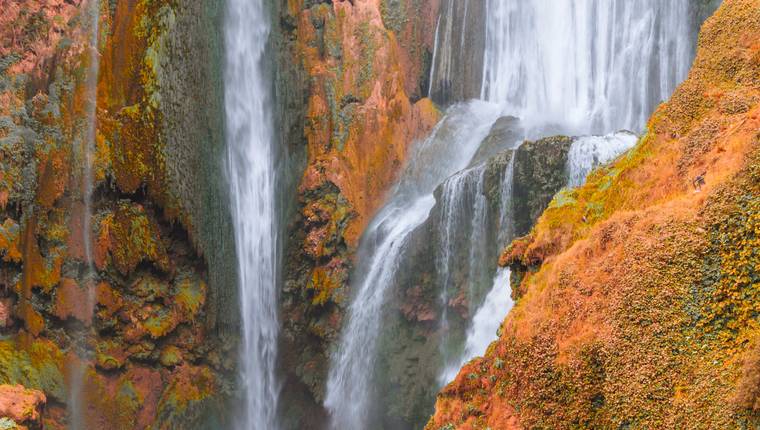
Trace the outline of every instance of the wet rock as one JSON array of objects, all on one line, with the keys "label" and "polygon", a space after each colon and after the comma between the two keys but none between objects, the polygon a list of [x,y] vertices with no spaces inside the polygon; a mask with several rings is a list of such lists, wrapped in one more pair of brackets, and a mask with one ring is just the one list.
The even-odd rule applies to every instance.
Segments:
[{"label": "wet rock", "polygon": [[574,139],[566,136],[554,136],[538,140],[525,142],[517,150],[515,156],[513,191],[515,234],[521,236],[528,233],[531,227],[552,199],[555,194],[567,184],[566,165],[569,151]]},{"label": "wet rock", "polygon": [[480,97],[483,68],[483,52],[485,44],[486,2],[481,1],[442,0],[440,6],[441,14],[432,31],[437,31],[436,38],[438,42],[432,61],[431,70],[430,96],[436,103],[447,105],[451,103]]},{"label": "wet rock", "polygon": [[55,299],[52,312],[55,316],[64,321],[71,317],[89,326],[92,322],[92,305],[91,300],[88,296],[93,293],[87,292],[93,286],[80,286],[74,279],[64,278],[55,293]]},{"label": "wet rock", "polygon": [[510,116],[506,116],[498,119],[492,126],[488,135],[481,144],[469,166],[474,166],[487,161],[503,151],[518,147],[521,142],[523,133],[523,129],[518,118]]}]

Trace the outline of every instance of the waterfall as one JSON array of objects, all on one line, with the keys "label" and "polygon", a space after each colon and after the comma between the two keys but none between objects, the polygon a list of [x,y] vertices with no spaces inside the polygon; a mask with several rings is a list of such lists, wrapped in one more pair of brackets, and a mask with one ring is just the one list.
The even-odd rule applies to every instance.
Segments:
[{"label": "waterfall", "polygon": [[510,281],[510,270],[506,268],[499,268],[493,280],[493,287],[486,297],[483,304],[474,315],[471,326],[468,330],[464,349],[459,360],[448,365],[444,370],[441,376],[442,383],[448,383],[454,379],[463,365],[473,358],[484,355],[489,345],[497,339],[497,331],[502,321],[514,304],[511,298]]},{"label": "waterfall", "polygon": [[[499,268],[493,280],[492,287],[480,308],[476,311],[467,332],[464,348],[458,360],[447,364],[441,375],[440,382],[446,384],[454,379],[462,366],[475,357],[483,355],[489,344],[497,339],[497,330],[514,303],[511,299],[510,281],[510,272],[508,268]],[[635,145],[638,139],[635,134],[628,132],[619,132],[604,136],[587,136],[576,138],[571,145],[566,166],[567,187],[578,187],[584,183],[588,174],[596,167],[609,162]],[[506,227],[500,229],[500,244],[505,244],[511,242],[513,232],[508,224],[512,215],[511,208],[512,177],[514,158],[512,156],[510,165],[505,170],[501,193],[502,208],[500,214]]]},{"label": "waterfall", "polygon": [[225,105],[228,147],[227,160],[238,266],[240,307],[242,322],[242,341],[240,362],[243,397],[243,411],[236,427],[242,429],[277,429],[277,404],[280,386],[276,377],[277,340],[279,328],[277,311],[278,303],[278,235],[276,203],[276,153],[269,78],[265,64],[266,49],[270,32],[270,16],[264,0],[229,0],[225,28],[226,65],[225,76]]},{"label": "waterfall", "polygon": [[639,138],[634,134],[629,132],[619,132],[604,136],[586,136],[575,139],[571,146],[568,156],[566,171],[569,187],[578,187],[584,183],[588,174],[597,166],[608,163],[627,150],[633,147]]},{"label": "waterfall", "polygon": [[[448,305],[453,284],[452,272],[457,262],[464,263],[469,279],[474,283],[478,276],[477,272],[485,258],[483,247],[478,245],[485,243],[487,204],[483,189],[485,178],[485,163],[475,167],[459,172],[444,182],[440,198],[440,209],[438,224],[438,244],[435,263],[442,307],[441,324],[443,333],[447,333],[449,324]],[[445,361],[449,350],[448,338],[444,338],[440,345]],[[461,240],[469,236],[472,240],[465,242]],[[462,262],[462,254],[466,254],[466,258]]]},{"label": "waterfall", "polygon": [[[81,217],[84,254],[84,267],[79,288],[86,288],[85,303],[81,304],[91,317],[95,303],[95,283],[96,272],[94,267],[91,237],[93,178],[93,166],[97,127],[97,89],[100,58],[98,42],[99,30],[100,4],[99,0],[90,0],[87,6],[88,21],[90,36],[88,41],[89,63],[86,76],[87,100],[85,137],[81,142],[74,142],[80,146],[73,151],[77,154],[82,166],[81,187],[83,208]],[[69,389],[68,398],[69,430],[87,429],[85,417],[84,381],[87,368],[87,355],[92,353],[86,345],[90,327],[86,323],[84,327],[73,329],[79,332],[74,334],[75,341],[83,346],[82,355],[86,356],[80,362],[73,360],[69,367]]]},{"label": "waterfall", "polygon": [[[519,117],[522,137],[534,139],[560,133],[599,136],[576,138],[566,168],[571,186],[583,181],[593,167],[609,160],[635,143],[635,135],[624,132],[608,135],[619,130],[642,131],[653,108],[668,97],[687,73],[695,49],[688,0],[484,0],[483,14],[474,12],[477,2],[443,1],[437,22],[428,94],[441,104],[466,98],[476,72],[480,100],[452,106],[429,138],[420,144],[388,203],[373,220],[362,238],[356,272],[352,279],[353,298],[329,372],[325,405],[330,413],[334,429],[365,429],[372,418],[377,341],[382,328],[382,308],[393,287],[411,232],[427,221],[436,202],[440,209],[435,256],[436,283],[440,293],[443,368],[440,374],[441,382],[449,381],[462,363],[483,352],[509,309],[509,271],[482,257],[482,237],[495,236],[502,247],[512,239],[511,181],[514,156],[503,172],[499,214],[489,214],[477,196],[484,194],[482,165],[469,163],[490,127],[501,115]],[[469,287],[469,308],[479,308],[469,325],[467,339],[457,353],[447,332],[450,318],[447,309],[454,283]],[[465,36],[455,30],[478,27],[470,21],[482,16],[485,21],[483,34],[471,31]],[[481,231],[489,216],[499,216],[498,231]],[[471,34],[480,34],[484,48],[480,60],[470,61],[479,39]],[[483,301],[479,285],[485,272],[490,291]]]},{"label": "waterfall", "polygon": [[688,0],[519,0],[487,0],[486,44],[481,99],[505,104],[506,113],[519,117],[529,126],[541,124],[560,124],[571,134],[603,134],[623,129],[641,131],[654,106],[668,98],[676,86],[688,73],[694,49]]},{"label": "waterfall", "polygon": [[433,50],[428,86],[428,96],[441,105],[448,105],[455,102],[478,97],[480,89],[480,78],[482,74],[482,55],[485,39],[481,24],[485,17],[484,0],[442,0],[440,4],[440,12],[436,22]]},{"label": "waterfall", "polygon": [[349,309],[338,347],[333,356],[328,378],[325,405],[330,413],[332,429],[366,429],[369,417],[378,334],[382,317],[381,313],[388,291],[393,285],[397,269],[403,258],[410,234],[427,219],[435,203],[434,190],[448,177],[466,167],[499,114],[495,105],[474,101],[469,103],[452,107],[427,139],[418,146],[388,202],[374,219],[363,236],[359,254],[363,256],[356,271],[352,288],[356,292]]},{"label": "waterfall", "polygon": [[[499,202],[498,213],[489,214],[484,188],[484,168],[474,170],[480,172],[471,186],[472,192],[448,186],[449,182],[460,183],[462,174],[458,174],[446,181],[442,198],[443,206],[441,225],[447,226],[442,232],[443,239],[439,243],[441,254],[448,257],[437,264],[439,274],[446,274],[438,281],[442,291],[443,325],[441,346],[443,353],[443,367],[438,379],[441,386],[445,385],[451,381],[462,365],[477,354],[485,351],[485,347],[480,347],[485,341],[489,343],[494,340],[495,328],[489,333],[483,334],[495,325],[497,329],[499,324],[511,306],[511,302],[506,302],[502,296],[504,276],[510,276],[500,269],[490,284],[491,288],[482,305],[473,318],[473,324],[468,331],[464,348],[453,357],[448,352],[452,347],[449,343],[447,309],[451,267],[457,263],[448,258],[456,248],[469,248],[467,285],[468,289],[468,304],[473,305],[481,304],[483,292],[477,290],[486,277],[492,276],[496,262],[488,258],[489,250],[497,256],[505,244],[510,242],[514,233],[512,226],[512,183],[515,159],[514,150],[509,152],[509,160],[503,173],[499,187]],[[497,239],[495,249],[490,250],[485,247],[492,244],[486,240],[488,223],[486,217],[495,216],[498,221],[496,235]],[[451,230],[471,227],[461,234],[458,241],[453,242]],[[463,197],[475,194],[467,200],[463,201]],[[452,211],[450,207],[458,207],[460,211]],[[509,307],[497,308],[503,304],[510,304]],[[468,206],[472,207],[469,211],[461,209]],[[508,285],[506,298],[510,298]]]}]

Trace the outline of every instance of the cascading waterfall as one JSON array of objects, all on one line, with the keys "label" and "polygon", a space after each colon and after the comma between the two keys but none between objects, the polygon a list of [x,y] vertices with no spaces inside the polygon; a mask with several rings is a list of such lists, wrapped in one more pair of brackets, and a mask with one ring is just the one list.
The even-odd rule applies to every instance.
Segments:
[{"label": "cascading waterfall", "polygon": [[[86,77],[87,98],[86,121],[86,132],[84,138],[75,149],[74,154],[78,153],[82,166],[81,184],[83,209],[81,217],[84,254],[84,268],[79,287],[86,289],[84,296],[86,302],[81,304],[89,315],[93,313],[95,301],[95,270],[93,262],[91,235],[93,179],[93,155],[95,146],[97,127],[96,113],[97,109],[97,88],[100,58],[98,43],[99,39],[99,28],[100,4],[99,0],[91,0],[88,5],[89,24],[90,38],[88,42],[89,56],[89,65]],[[68,402],[69,428],[74,430],[87,428],[85,421],[84,381],[87,368],[87,360],[85,356],[81,362],[74,361],[70,366]],[[84,356],[92,352],[88,350],[87,341],[89,327],[78,328],[79,333],[75,334],[78,342],[85,346]]]},{"label": "cascading waterfall", "polygon": [[437,126],[429,138],[419,145],[389,201],[371,223],[363,237],[359,254],[365,256],[359,263],[353,287],[356,294],[351,304],[338,348],[334,355],[328,377],[325,405],[331,416],[331,424],[333,429],[365,429],[368,423],[378,334],[382,317],[381,312],[388,291],[393,285],[397,269],[404,255],[410,234],[427,219],[435,203],[434,190],[448,177],[466,167],[498,115],[498,110],[492,105],[480,102],[471,102],[450,109],[446,116]]},{"label": "cascading waterfall", "polygon": [[278,428],[277,413],[279,386],[275,372],[279,326],[277,313],[278,301],[278,235],[276,201],[277,176],[273,118],[270,114],[272,103],[264,56],[270,32],[270,16],[264,0],[229,0],[225,27],[226,57],[225,86],[225,106],[227,125],[228,147],[227,161],[238,264],[240,310],[242,319],[241,377],[243,393],[243,412],[236,426],[241,429],[273,430]]},{"label": "cascading waterfall", "polygon": [[[441,375],[441,383],[445,384],[453,380],[463,365],[473,358],[484,354],[489,344],[497,339],[497,329],[513,305],[509,283],[511,274],[508,268],[499,268],[494,278],[492,288],[473,318],[467,333],[464,349],[458,361],[448,363]],[[635,145],[638,139],[635,134],[628,132],[619,132],[604,136],[586,136],[575,139],[570,149],[566,166],[567,187],[578,187],[584,183],[589,173],[597,166],[608,163]],[[512,179],[514,157],[511,157],[511,163],[505,171],[505,178],[502,187],[502,204],[511,205]],[[500,244],[509,243],[513,233],[509,227],[509,223],[505,220],[507,227],[500,230]],[[511,209],[503,207],[501,211],[502,216],[512,217]]]},{"label": "cascading waterfall", "polygon": [[[453,30],[453,20],[448,19],[443,22],[443,28],[441,28],[441,15],[439,15],[436,26],[433,55],[431,63],[431,73],[430,71],[428,94],[432,91],[435,84],[436,73],[440,74],[442,88],[439,89],[444,94],[450,91],[452,60],[452,49],[454,37]],[[453,15],[454,2],[452,1],[445,5],[447,9],[446,13],[449,17]],[[436,65],[440,65],[440,70],[436,71]],[[461,39],[464,40],[464,31],[462,33]]]},{"label": "cascading waterfall", "polygon": [[453,380],[459,372],[462,366],[475,357],[484,355],[488,346],[497,339],[497,331],[501,323],[513,305],[510,288],[510,270],[506,268],[499,268],[493,280],[493,287],[486,297],[482,306],[475,312],[470,328],[468,329],[464,349],[459,360],[446,366],[441,375],[441,380],[444,384]]},{"label": "cascading waterfall", "polygon": [[[453,254],[456,249],[462,252],[461,245],[465,244],[459,242],[458,238],[468,236],[473,238],[470,244],[474,243],[479,244],[484,242],[486,223],[486,207],[487,203],[483,190],[483,185],[485,178],[485,163],[478,166],[459,172],[444,182],[440,199],[439,241],[435,263],[443,310],[441,318],[442,332],[448,332],[448,303],[453,285],[452,270],[455,263]],[[476,270],[480,268],[478,262],[483,261],[485,257],[482,247],[476,246],[470,246],[466,261],[468,277],[474,281],[477,277]],[[449,349],[447,342],[442,342],[441,348],[445,361]],[[471,222],[461,222],[468,219],[471,214]],[[461,247],[455,249],[455,243]]]},{"label": "cascading waterfall", "polygon": [[597,166],[608,163],[627,150],[633,147],[639,138],[634,134],[629,132],[618,132],[604,136],[588,136],[577,138],[572,144],[568,156],[566,171],[569,187],[578,187],[584,183],[589,173]]},{"label": "cascading waterfall", "polygon": [[[376,341],[382,329],[381,308],[392,288],[410,233],[427,219],[437,197],[441,206],[441,240],[435,261],[443,310],[448,304],[455,248],[474,245],[454,239],[468,222],[483,222],[477,199],[480,167],[468,165],[475,150],[498,116],[518,116],[525,138],[536,139],[555,133],[604,136],[576,139],[567,168],[571,186],[583,181],[592,167],[607,161],[636,142],[633,134],[604,135],[625,129],[640,132],[655,105],[670,96],[676,85],[686,76],[694,51],[688,0],[486,0],[485,46],[480,97],[483,101],[453,106],[430,137],[421,144],[388,203],[371,223],[362,240],[353,289],[355,293],[337,351],[333,354],[325,402],[335,429],[365,429],[370,419]],[[509,271],[482,260],[480,269],[468,273],[466,282],[474,283],[475,273],[490,273],[492,289],[473,318],[462,353],[447,361],[439,379],[449,381],[463,362],[483,352],[509,308]],[[462,38],[450,36],[451,20],[442,20],[443,13],[451,17],[453,2],[448,2],[437,22],[429,93],[457,96],[449,90],[451,77],[453,44],[462,44]],[[504,173],[498,239],[503,247],[512,237],[511,209],[512,160]],[[442,351],[447,350],[446,315],[442,316]],[[461,115],[478,106],[489,106],[487,114]],[[443,184],[440,196],[432,194],[438,184]]]},{"label": "cascading waterfall", "polygon": [[[490,288],[493,283],[489,281],[493,273],[499,251],[512,237],[512,183],[514,160],[514,151],[508,153],[509,160],[503,172],[499,186],[499,205],[495,214],[489,211],[488,202],[485,192],[486,163],[461,171],[444,182],[440,199],[441,210],[440,214],[438,250],[436,261],[436,267],[438,278],[438,286],[441,290],[441,329],[442,337],[440,347],[444,365],[438,381],[442,385],[448,384],[452,372],[461,366],[461,357],[468,356],[471,352],[466,349],[452,354],[451,350],[457,350],[457,345],[451,345],[452,340],[449,334],[449,318],[448,313],[450,294],[453,288],[452,271],[465,265],[464,271],[467,290],[467,303],[476,307],[483,299],[483,295],[488,291],[482,291],[487,284]],[[498,241],[488,241],[488,228],[491,224],[496,228]],[[489,223],[489,217],[495,217],[497,224]],[[468,258],[461,258],[462,253]]]},{"label": "cascading waterfall", "polygon": [[668,98],[677,85],[688,73],[694,49],[688,0],[519,0],[487,0],[487,29],[481,99],[505,104],[506,113],[522,118],[527,127],[556,123],[572,134],[604,134],[623,129],[640,132],[655,105]]}]

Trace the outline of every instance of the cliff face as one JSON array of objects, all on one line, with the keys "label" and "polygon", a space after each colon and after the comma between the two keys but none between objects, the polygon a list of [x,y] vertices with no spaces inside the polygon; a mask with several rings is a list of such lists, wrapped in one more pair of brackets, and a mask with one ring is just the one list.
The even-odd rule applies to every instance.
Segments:
[{"label": "cliff face", "polygon": [[[219,3],[192,0],[175,2],[129,0],[100,3],[28,0],[2,3],[0,48],[0,215],[2,219],[0,282],[1,307],[0,381],[42,390],[47,397],[44,428],[60,428],[75,419],[65,411],[67,406],[85,428],[179,428],[214,423],[222,406],[221,387],[229,382],[234,365],[234,342],[224,342],[215,334],[234,323],[235,309],[234,257],[221,164],[223,145],[220,77]],[[70,404],[77,391],[85,408]]]},{"label": "cliff face", "polygon": [[293,82],[283,86],[300,87],[305,109],[297,114],[303,117],[300,126],[303,158],[295,161],[303,167],[303,176],[297,181],[295,211],[288,233],[282,299],[283,332],[280,363],[286,375],[285,389],[287,426],[298,428],[320,427],[324,418],[321,406],[331,344],[336,341],[345,308],[349,303],[348,279],[359,237],[404,165],[409,145],[427,134],[438,119],[439,113],[430,100],[423,98],[433,40],[432,30],[438,9],[438,0],[377,0],[321,2],[293,0],[279,11],[281,41],[296,69],[291,68]]},{"label": "cliff face", "polygon": [[[29,1],[3,2],[0,69],[0,137],[2,144],[0,198],[2,211],[0,325],[7,339],[0,343],[0,381],[39,389],[47,395],[46,425],[60,426],[71,420],[65,409],[81,358],[88,355],[83,401],[91,406],[81,418],[88,426],[121,428],[137,420],[137,427],[173,428],[215,424],[234,379],[238,314],[234,250],[223,162],[224,149],[221,69],[223,2],[122,0],[98,2]],[[286,395],[293,410],[283,411],[293,427],[319,426],[327,349],[340,327],[343,308],[348,302],[347,280],[358,238],[404,164],[408,145],[427,134],[440,115],[430,100],[425,99],[438,0],[298,1],[270,2],[276,24],[271,43],[279,134],[286,156],[279,160],[286,192],[281,203],[290,224],[284,272],[282,359]]]},{"label": "cliff face", "polygon": [[669,101],[652,114],[647,133],[635,148],[612,164],[593,173],[584,187],[559,192],[527,237],[515,241],[502,256],[503,263],[522,275],[518,289],[519,302],[501,326],[499,339],[490,346],[485,357],[472,360],[439,395],[428,429],[596,428],[754,428],[760,425],[758,370],[760,341],[758,255],[760,174],[760,6],[756,0],[727,0],[701,30],[697,57],[690,75]]}]

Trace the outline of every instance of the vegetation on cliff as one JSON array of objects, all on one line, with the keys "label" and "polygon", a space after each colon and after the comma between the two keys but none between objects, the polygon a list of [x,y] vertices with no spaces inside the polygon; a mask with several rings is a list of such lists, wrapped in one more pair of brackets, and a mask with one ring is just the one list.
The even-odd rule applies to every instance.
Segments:
[{"label": "vegetation on cliff", "polygon": [[[208,336],[226,322],[218,311],[224,291],[217,258],[231,252],[225,245],[224,215],[228,210],[223,195],[216,187],[222,166],[208,161],[221,142],[219,98],[214,82],[213,60],[214,37],[198,29],[217,18],[218,6],[190,2],[135,1],[93,2],[34,1],[4,2],[0,39],[0,215],[2,219],[0,281],[0,382],[44,391],[48,404],[43,419],[45,428],[62,428],[71,422],[70,410],[66,410],[77,375],[72,369],[85,365],[83,425],[89,428],[178,428],[213,419],[215,414],[199,415],[206,407],[221,408],[222,390],[235,363],[224,353],[234,346]],[[94,192],[89,196],[84,182],[91,179]],[[188,169],[214,176],[186,175]],[[191,125],[186,115],[204,118]],[[208,81],[192,88],[184,86],[203,79]],[[190,91],[207,97],[183,98]],[[84,173],[91,161],[92,179]],[[195,56],[186,55],[192,44]]]}]

